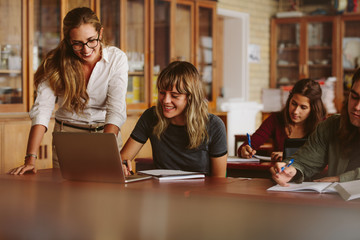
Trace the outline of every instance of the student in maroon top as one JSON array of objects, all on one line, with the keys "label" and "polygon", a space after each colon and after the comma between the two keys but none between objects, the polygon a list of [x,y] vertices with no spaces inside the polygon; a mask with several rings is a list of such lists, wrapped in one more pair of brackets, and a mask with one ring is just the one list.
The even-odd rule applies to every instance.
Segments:
[{"label": "student in maroon top", "polygon": [[271,155],[271,159],[274,161],[281,161],[282,157],[283,147],[285,139],[290,138],[306,138],[315,129],[316,125],[326,117],[326,110],[321,99],[322,92],[319,83],[310,79],[300,79],[294,86],[290,93],[285,106],[281,112],[272,113],[261,125],[251,137],[251,148],[247,141],[238,148],[238,155],[243,158],[251,158],[256,152],[256,150],[270,138],[273,140],[274,151]]}]

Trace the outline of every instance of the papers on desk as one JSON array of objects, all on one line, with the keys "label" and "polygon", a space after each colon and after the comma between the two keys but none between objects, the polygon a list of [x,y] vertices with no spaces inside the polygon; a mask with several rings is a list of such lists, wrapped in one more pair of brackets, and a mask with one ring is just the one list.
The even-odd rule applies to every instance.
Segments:
[{"label": "papers on desk", "polygon": [[260,159],[256,158],[252,158],[248,159],[246,158],[241,158],[233,156],[228,156],[227,161],[229,163],[256,163],[260,162]]},{"label": "papers on desk", "polygon": [[271,157],[267,156],[254,155],[254,158],[261,159],[259,160],[266,161],[271,161]]},{"label": "papers on desk", "polygon": [[228,156],[227,162],[232,163],[250,163],[252,162],[257,163],[261,161],[271,161],[271,157],[266,156],[254,155],[253,158],[248,159],[246,158],[241,158],[234,156]]},{"label": "papers on desk", "polygon": [[356,181],[343,182],[336,185],[335,188],[342,198],[347,201],[350,200],[358,198],[360,198],[360,180],[354,180]]},{"label": "papers on desk", "polygon": [[356,180],[354,181],[344,182],[340,183],[336,182],[332,183],[330,182],[304,182],[300,184],[294,183],[288,183],[291,185],[288,187],[283,187],[279,185],[276,185],[267,189],[269,191],[285,191],[302,192],[306,192],[315,191],[321,193],[337,193],[346,201],[355,199],[360,198],[360,180]]},{"label": "papers on desk", "polygon": [[267,189],[269,191],[281,191],[300,192],[311,192],[315,191],[321,193],[334,193],[338,191],[334,188],[338,183],[336,181],[335,183],[329,182],[304,182],[299,184],[297,183],[289,183],[290,186],[286,187],[280,186],[281,185],[276,185]]},{"label": "papers on desk", "polygon": [[138,173],[143,174],[149,175],[154,177],[155,178],[160,181],[172,180],[185,179],[204,178],[205,176],[205,174],[198,172],[192,172],[179,170],[161,169],[155,169],[151,170],[148,170],[138,171]]}]

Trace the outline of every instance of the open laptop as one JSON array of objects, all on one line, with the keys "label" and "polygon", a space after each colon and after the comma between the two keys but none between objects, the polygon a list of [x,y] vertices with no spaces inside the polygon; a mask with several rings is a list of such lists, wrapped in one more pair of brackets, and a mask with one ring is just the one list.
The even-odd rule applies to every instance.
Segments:
[{"label": "open laptop", "polygon": [[109,133],[86,133],[64,132],[53,132],[53,139],[58,157],[61,173],[64,178],[70,180],[105,182],[127,183],[151,178],[151,176],[143,175],[137,175],[125,176],[123,172],[121,157],[119,152],[115,134]]},{"label": "open laptop", "polygon": [[284,159],[294,154],[307,140],[306,138],[288,138],[290,139],[285,139],[284,146],[283,155],[283,159]]}]

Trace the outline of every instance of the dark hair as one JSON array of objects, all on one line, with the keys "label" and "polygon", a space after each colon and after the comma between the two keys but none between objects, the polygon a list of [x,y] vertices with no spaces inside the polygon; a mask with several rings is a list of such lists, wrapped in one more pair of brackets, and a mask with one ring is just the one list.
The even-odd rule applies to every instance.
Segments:
[{"label": "dark hair", "polygon": [[290,102],[294,94],[300,94],[308,98],[310,102],[310,113],[308,117],[305,121],[304,130],[306,136],[307,136],[314,131],[318,123],[326,118],[326,109],[321,99],[322,91],[319,83],[311,79],[300,79],[294,86],[289,95],[285,106],[282,111],[282,115],[284,120],[284,124],[288,129],[291,133],[290,125],[293,123],[290,117],[289,108]]},{"label": "dark hair", "polygon": [[[340,126],[338,131],[339,141],[340,142],[342,151],[345,155],[349,153],[350,148],[351,144],[354,140],[359,134],[358,132],[358,128],[351,123],[350,120],[348,109],[348,103],[350,95],[345,99],[341,112],[340,121]],[[352,79],[352,83],[351,88],[354,86],[355,82],[359,81],[360,79],[360,68],[358,68],[354,74]]]}]

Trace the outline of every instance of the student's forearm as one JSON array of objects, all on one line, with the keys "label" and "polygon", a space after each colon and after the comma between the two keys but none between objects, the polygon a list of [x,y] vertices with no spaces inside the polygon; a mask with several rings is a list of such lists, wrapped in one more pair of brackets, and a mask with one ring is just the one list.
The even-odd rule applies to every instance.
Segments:
[{"label": "student's forearm", "polygon": [[113,133],[117,136],[119,132],[119,127],[115,126],[117,125],[111,124],[106,124],[104,128],[104,133]]},{"label": "student's forearm", "polygon": [[130,137],[129,138],[123,147],[120,152],[122,160],[131,160],[136,156],[143,146],[145,144],[140,143],[136,141]]},{"label": "student's forearm", "polygon": [[214,177],[226,177],[227,159],[227,153],[226,155],[221,157],[215,158],[211,158],[211,165],[212,167],[211,172],[211,176]]}]

